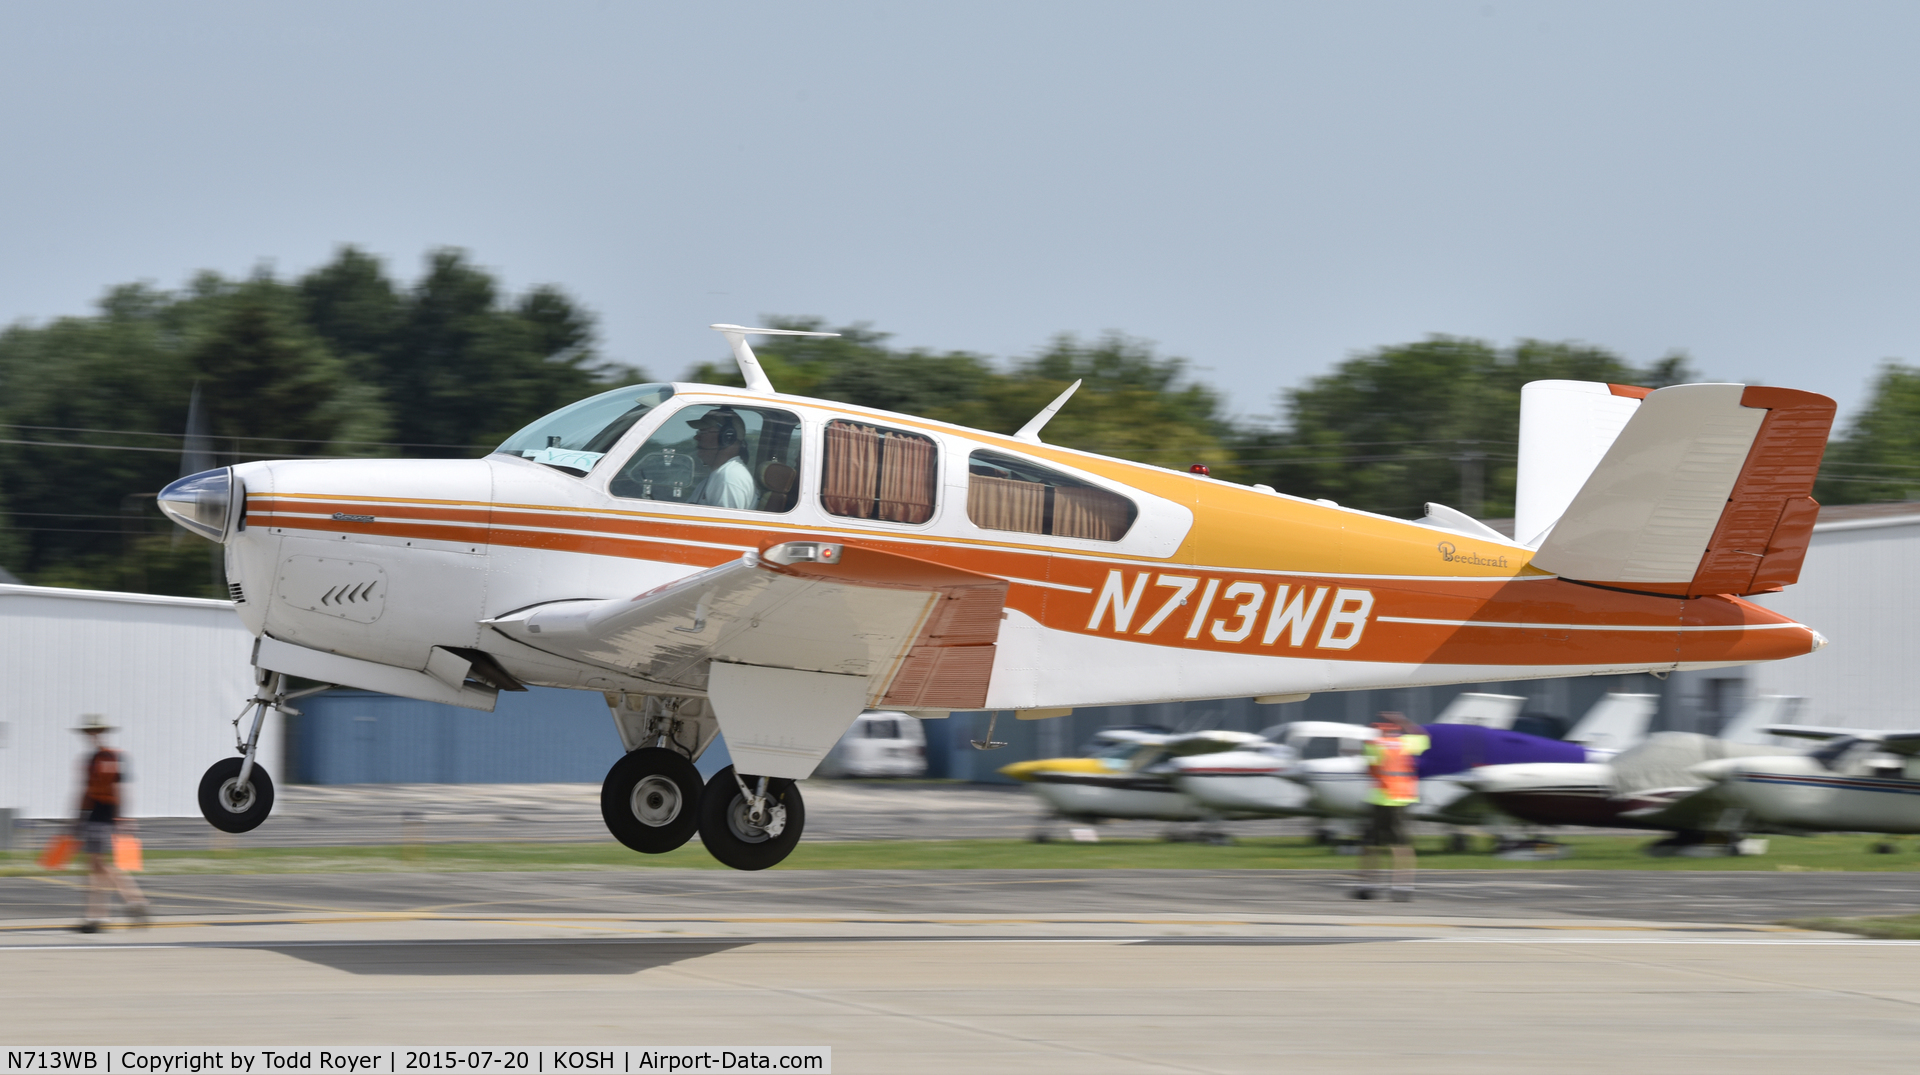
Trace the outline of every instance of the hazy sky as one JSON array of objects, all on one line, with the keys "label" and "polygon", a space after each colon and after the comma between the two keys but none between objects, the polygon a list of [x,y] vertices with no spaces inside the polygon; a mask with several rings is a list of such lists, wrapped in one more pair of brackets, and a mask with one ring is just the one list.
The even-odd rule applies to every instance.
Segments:
[{"label": "hazy sky", "polygon": [[1881,359],[1920,361],[1920,4],[1741,3],[951,3],[35,3],[0,5],[0,323],[87,312],[107,285],[141,278],[176,287],[197,269],[305,271],[346,241],[369,247],[409,280],[429,247],[457,244],[518,287],[554,281],[598,312],[607,355],[670,377],[726,351],[705,324],[789,313],[871,323],[907,344],[1019,356],[1058,332],[1121,330],[1187,357],[1247,415],[1353,351],[1434,334],[1588,340],[1642,363],[1680,347],[1710,376],[1818,389],[1853,407]]}]

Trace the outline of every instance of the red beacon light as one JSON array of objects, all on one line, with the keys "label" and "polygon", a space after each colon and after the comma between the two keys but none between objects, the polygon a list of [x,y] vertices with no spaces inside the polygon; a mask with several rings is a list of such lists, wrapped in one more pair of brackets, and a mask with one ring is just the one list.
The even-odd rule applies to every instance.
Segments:
[{"label": "red beacon light", "polygon": [[1204,476],[1210,476],[1210,470],[1207,464],[1201,463],[1195,463],[1190,465],[1189,469],[1191,473]]}]

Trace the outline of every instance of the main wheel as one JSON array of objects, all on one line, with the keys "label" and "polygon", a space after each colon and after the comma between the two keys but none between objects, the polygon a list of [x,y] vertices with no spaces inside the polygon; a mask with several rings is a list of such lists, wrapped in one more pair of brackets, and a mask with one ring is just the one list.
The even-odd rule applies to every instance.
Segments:
[{"label": "main wheel", "polygon": [[675,751],[651,746],[627,753],[612,766],[604,781],[601,796],[602,817],[612,835],[628,848],[642,853],[659,855],[684,845],[698,829],[702,780],[693,763]]},{"label": "main wheel", "polygon": [[[787,857],[800,839],[805,819],[804,803],[798,786],[793,780],[776,778],[767,780],[765,817],[754,818],[750,803],[737,784],[732,765],[717,772],[707,784],[700,798],[699,829],[702,841],[715,859],[732,868],[743,870],[761,870],[776,865]],[[757,786],[759,777],[745,776],[749,789]]]},{"label": "main wheel", "polygon": [[216,828],[231,833],[247,832],[257,827],[267,818],[274,800],[274,786],[266,770],[257,764],[253,767],[247,785],[239,785],[238,780],[244,759],[232,756],[216,762],[204,774],[198,789],[198,804],[205,819]]}]

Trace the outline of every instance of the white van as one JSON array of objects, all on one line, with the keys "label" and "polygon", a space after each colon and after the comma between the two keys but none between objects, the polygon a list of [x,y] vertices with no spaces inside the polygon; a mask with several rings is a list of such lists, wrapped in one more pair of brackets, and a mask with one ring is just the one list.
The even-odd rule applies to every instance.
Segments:
[{"label": "white van", "polygon": [[860,715],[822,762],[818,775],[825,777],[919,777],[925,774],[927,766],[924,731],[916,718],[898,711],[871,711]]}]

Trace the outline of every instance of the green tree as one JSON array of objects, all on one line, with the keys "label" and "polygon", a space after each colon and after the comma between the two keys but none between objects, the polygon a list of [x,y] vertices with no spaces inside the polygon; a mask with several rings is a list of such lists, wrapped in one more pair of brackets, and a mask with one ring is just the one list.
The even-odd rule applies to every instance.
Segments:
[{"label": "green tree", "polygon": [[1815,494],[1824,505],[1920,499],[1920,370],[1891,360],[1882,366],[1876,378],[1867,405],[1849,423],[1845,435],[1829,445]]},{"label": "green tree", "polygon": [[1416,343],[1385,347],[1350,358],[1328,373],[1282,394],[1286,428],[1246,435],[1237,447],[1240,462],[1230,473],[1245,480],[1265,482],[1283,491],[1393,515],[1418,515],[1426,501],[1437,500],[1484,517],[1512,514],[1520,389],[1528,381],[1559,378],[1637,384],[1687,375],[1684,356],[1671,355],[1650,371],[1639,371],[1609,352],[1584,345],[1527,340],[1505,349],[1474,339],[1434,336]]},{"label": "green tree", "polygon": [[[595,364],[592,318],[556,288],[536,288],[511,309],[502,304],[496,280],[455,249],[432,252],[427,271],[408,297],[393,343],[380,352],[380,385],[394,402],[397,440],[417,445],[490,446],[544,413],[604,388],[617,379],[639,378],[638,371],[612,369]],[[460,454],[464,449],[452,446],[440,454]]]},{"label": "green tree", "polygon": [[[1048,443],[1181,468],[1191,462],[1219,462],[1228,458],[1218,400],[1212,389],[1185,381],[1185,360],[1157,356],[1150,345],[1115,334],[1089,344],[1065,335],[1003,372],[984,356],[959,351],[895,350],[887,346],[888,335],[861,324],[837,328],[837,338],[765,337],[754,352],[779,391],[883,409],[1004,433],[1015,432],[1077,378],[1086,383],[1044,430]],[[699,383],[738,385],[743,382],[731,361],[697,365],[687,376]],[[770,318],[767,327],[822,331],[826,322],[815,318]]]},{"label": "green tree", "polygon": [[212,305],[209,329],[188,354],[193,376],[200,385],[207,426],[217,446],[224,442],[239,456],[272,457],[324,454],[379,454],[373,442],[386,440],[389,422],[376,387],[352,379],[349,365],[336,356],[304,322],[297,292],[268,277],[260,276],[205,300]]}]

